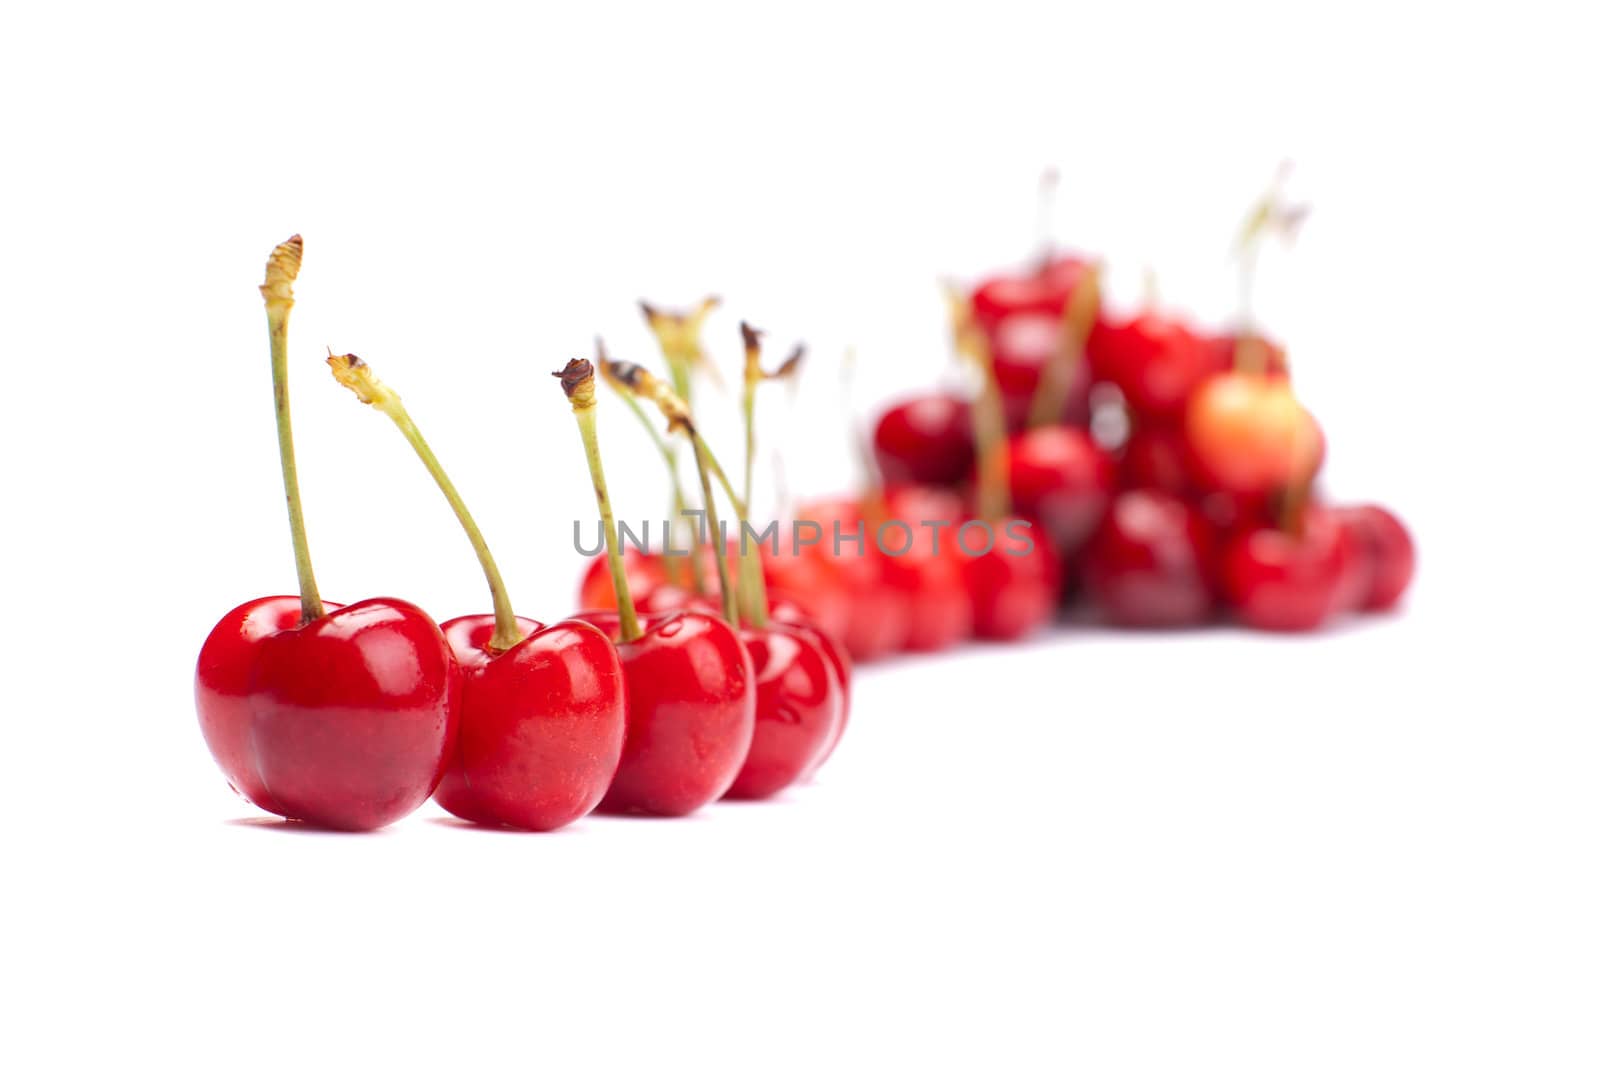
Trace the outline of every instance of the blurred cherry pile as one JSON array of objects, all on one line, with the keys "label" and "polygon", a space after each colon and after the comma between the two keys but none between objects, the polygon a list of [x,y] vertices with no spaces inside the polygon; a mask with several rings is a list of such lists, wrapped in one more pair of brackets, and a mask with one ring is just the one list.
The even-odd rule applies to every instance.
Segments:
[{"label": "blurred cherry pile", "polygon": [[[836,636],[856,660],[945,648],[967,639],[1015,640],[1052,622],[1065,607],[1118,627],[1193,627],[1227,621],[1273,631],[1313,631],[1343,613],[1384,611],[1398,602],[1414,574],[1414,543],[1402,522],[1380,505],[1335,506],[1322,500],[1316,485],[1327,442],[1318,423],[1297,397],[1283,348],[1250,327],[1247,307],[1231,332],[1208,332],[1158,305],[1119,315],[1101,303],[1101,265],[1078,255],[1049,253],[1023,271],[994,274],[967,291],[949,290],[953,337],[975,383],[967,392],[928,390],[882,411],[871,432],[868,488],[859,496],[814,502],[796,515],[830,532],[816,546],[779,542],[764,553],[768,585],[777,596]],[[1240,237],[1246,296],[1257,247],[1267,235],[1287,233],[1300,218],[1275,187],[1254,210]],[[672,587],[660,557],[633,554],[628,565],[636,588]],[[606,607],[608,592],[597,566],[584,583],[585,607]],[[861,541],[835,542],[837,531],[867,533]]]}]

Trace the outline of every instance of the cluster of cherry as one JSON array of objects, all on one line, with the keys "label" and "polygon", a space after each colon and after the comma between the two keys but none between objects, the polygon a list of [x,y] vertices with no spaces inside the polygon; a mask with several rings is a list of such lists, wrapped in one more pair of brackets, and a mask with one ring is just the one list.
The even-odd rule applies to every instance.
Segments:
[{"label": "cluster of cherry", "polygon": [[[1321,428],[1295,395],[1283,349],[1243,323],[1232,332],[1210,334],[1152,306],[1126,318],[1108,314],[1101,300],[1101,267],[1086,258],[1049,252],[1026,272],[997,274],[967,292],[948,290],[955,346],[974,370],[972,396],[942,391],[915,396],[884,411],[873,429],[868,489],[859,496],[813,503],[797,515],[836,536],[776,545],[764,553],[770,589],[796,603],[859,660],[947,647],[965,639],[1016,640],[1055,619],[1064,600],[1080,599],[1107,622],[1126,627],[1193,627],[1229,615],[1254,628],[1288,631],[1314,630],[1342,611],[1381,611],[1396,604],[1414,574],[1414,546],[1405,526],[1381,506],[1331,507],[1313,492],[1326,447]],[[1247,284],[1261,238],[1290,227],[1299,215],[1274,188],[1251,215],[1240,244]],[[634,586],[656,596],[686,584],[660,555],[629,553],[627,568]],[[602,571],[592,567],[579,596],[587,607],[611,603]],[[869,533],[841,547],[836,531],[864,529]]]},{"label": "cluster of cherry", "polygon": [[[335,379],[394,421],[445,495],[480,559],[494,612],[436,623],[416,605],[385,597],[344,606],[322,601],[314,578],[301,514],[287,393],[287,325],[303,249],[298,235],[274,249],[261,290],[267,306],[281,458],[301,595],[259,598],[233,609],[214,627],[201,649],[195,681],[201,732],[232,788],[265,811],[335,829],[368,831],[395,822],[433,796],[447,811],[472,822],[534,830],[555,830],[596,809],[680,816],[721,798],[763,799],[812,774],[830,755],[844,730],[850,694],[850,663],[833,639],[788,603],[768,600],[757,554],[740,557],[741,581],[733,581],[726,552],[716,554],[718,601],[692,597],[640,614],[626,584],[595,431],[596,374],[589,360],[573,360],[556,373],[578,425],[606,535],[613,585],[612,606],[547,625],[516,615],[485,538],[398,396],[356,355],[327,356]],[[713,476],[744,521],[744,506],[699,434],[685,398],[641,367],[603,360],[606,376],[642,416],[642,400],[659,407],[669,429],[692,441],[708,517],[717,529]],[[759,366],[759,337],[746,327],[752,362]]]}]

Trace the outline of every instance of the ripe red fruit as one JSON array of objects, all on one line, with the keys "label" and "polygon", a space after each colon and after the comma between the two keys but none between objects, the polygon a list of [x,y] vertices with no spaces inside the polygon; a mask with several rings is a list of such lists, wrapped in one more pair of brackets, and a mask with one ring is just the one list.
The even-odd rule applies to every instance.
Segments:
[{"label": "ripe red fruit", "polygon": [[1375,504],[1334,509],[1349,535],[1354,549],[1350,580],[1343,605],[1351,610],[1380,611],[1391,608],[1401,597],[1409,585],[1415,571],[1415,547],[1408,530],[1394,514]]},{"label": "ripe red fruit", "polygon": [[1185,423],[1188,446],[1197,478],[1206,485],[1242,494],[1261,493],[1308,482],[1321,465],[1325,443],[1320,427],[1295,396],[1287,379],[1234,372],[1212,376],[1190,397]]},{"label": "ripe red fruit", "polygon": [[1124,445],[1117,471],[1119,486],[1125,489],[1152,489],[1175,495],[1186,495],[1194,488],[1190,474],[1185,437],[1181,427],[1156,423],[1147,423],[1135,427]]},{"label": "ripe red fruit", "polygon": [[442,626],[463,675],[461,727],[451,760],[434,799],[447,811],[470,821],[541,831],[558,829],[592,811],[605,795],[621,756],[625,721],[623,669],[609,640],[595,626],[567,620],[547,627],[531,619],[517,618],[524,639],[503,652],[490,649],[497,622],[493,614],[456,618]]},{"label": "ripe red fruit", "polygon": [[1083,554],[1082,569],[1085,586],[1105,617],[1115,625],[1134,627],[1171,627],[1199,625],[1214,615],[1215,536],[1211,526],[1193,505],[1160,490],[1141,489],[1124,492],[1115,497],[1103,524]]},{"label": "ripe red fruit", "polygon": [[890,408],[880,417],[874,432],[874,451],[881,474],[885,482],[953,486],[964,480],[970,472],[974,457],[970,406],[965,401],[950,395],[936,393],[909,399]]},{"label": "ripe red fruit", "polygon": [[457,727],[458,675],[440,630],[419,608],[398,599],[371,599],[347,606],[326,603],[327,614],[302,624],[300,598],[277,595],[245,603],[224,616],[208,637],[200,652],[195,687],[201,731],[232,788],[269,812],[335,829],[374,830],[395,821],[423,804],[440,778]]},{"label": "ripe red fruit", "polygon": [[1061,597],[1063,570],[1059,555],[1042,529],[1012,515],[994,524],[975,523],[957,528],[954,539],[956,549],[963,553],[962,571],[971,603],[973,635],[983,640],[1008,641],[1021,639],[1049,622],[1054,616]]},{"label": "ripe red fruit", "polygon": [[[659,586],[673,584],[664,557],[656,553],[646,553],[630,545],[623,553],[624,566],[629,586],[635,594],[641,596]],[[586,611],[616,611],[617,607],[607,556],[603,552],[593,558],[583,575],[578,598],[580,609]],[[686,572],[689,567],[689,559],[685,557],[673,561]]]},{"label": "ripe red fruit", "polygon": [[888,519],[866,526],[871,545],[881,555],[883,582],[907,597],[909,621],[903,649],[925,652],[942,650],[967,638],[972,633],[972,604],[963,573],[964,559],[955,543],[955,530],[964,514],[959,497],[938,490],[900,487],[886,495]]},{"label": "ripe red fruit", "polygon": [[1247,528],[1235,534],[1223,550],[1220,571],[1226,598],[1240,619],[1254,628],[1284,631],[1312,630],[1326,622],[1339,607],[1340,594],[1355,550],[1345,526],[1331,510],[1312,505],[1304,509],[1298,534],[1266,526]]},{"label": "ripe red fruit", "polygon": [[644,632],[634,640],[622,642],[620,618],[613,613],[594,613],[579,617],[601,628],[615,642],[627,683],[627,732],[619,764],[601,806],[606,811],[636,811],[665,816],[683,816],[722,796],[733,783],[748,755],[755,728],[756,698],[753,666],[741,636],[714,612],[698,607],[644,618]]},{"label": "ripe red fruit", "polygon": [[992,336],[997,325],[1011,316],[1026,314],[1045,316],[1058,321],[1076,288],[1086,277],[1092,266],[1088,261],[1072,255],[1060,255],[1048,259],[1029,273],[1018,275],[998,275],[980,284],[973,292],[971,300],[974,319]]},{"label": "ripe red fruit", "polygon": [[1111,498],[1116,476],[1115,464],[1086,431],[1075,427],[1055,426],[1030,429],[1012,438],[1007,451],[1009,486],[1012,503],[1019,514],[1039,522],[1058,555],[1065,558],[1078,550],[1099,525]]},{"label": "ripe red fruit", "polygon": [[[800,520],[814,522],[822,529],[822,541],[812,552],[827,565],[850,605],[839,639],[853,662],[866,662],[879,659],[904,649],[911,627],[911,600],[906,593],[886,580],[883,556],[877,549],[858,501],[835,499],[815,502],[801,511]],[[854,538],[859,530],[862,540],[836,541],[837,536]]]},{"label": "ripe red fruit", "polygon": [[745,628],[741,633],[753,663],[756,692],[755,730],[748,755],[726,796],[737,799],[762,799],[772,796],[814,769],[836,741],[842,722],[843,686],[817,633],[809,628],[771,621],[764,629]]},{"label": "ripe red fruit", "polygon": [[[997,324],[989,337],[989,347],[997,386],[1001,396],[1008,429],[1014,433],[1026,425],[1046,367],[1058,357],[1062,328],[1060,314],[1049,315],[1026,312],[1007,317]],[[1089,391],[1091,375],[1086,362],[1080,362],[1076,368],[1061,411],[1056,417],[1070,425],[1086,426],[1089,420]]]},{"label": "ripe red fruit", "polygon": [[842,643],[826,630],[817,625],[798,603],[780,596],[770,601],[771,619],[811,632],[815,637],[839,680],[840,686],[840,712],[834,731],[819,755],[805,773],[809,774],[820,768],[834,752],[848,724],[852,703],[853,665]]},{"label": "ripe red fruit", "polygon": [[304,246],[298,234],[273,249],[260,290],[266,308],[282,473],[301,596],[260,598],[233,609],[214,627],[201,649],[194,686],[201,733],[233,789],[267,811],[336,829],[372,830],[397,820],[423,803],[438,781],[457,728],[459,674],[440,630],[419,608],[402,601],[377,598],[346,607],[323,603],[316,587],[300,503],[288,402],[287,325]]},{"label": "ripe red fruit", "polygon": [[1201,382],[1230,365],[1227,361],[1219,362],[1217,349],[1177,319],[1153,312],[1145,312],[1121,323],[1102,323],[1090,336],[1088,347],[1089,362],[1096,379],[1117,385],[1130,409],[1144,420],[1169,421],[1182,417],[1187,400]]}]

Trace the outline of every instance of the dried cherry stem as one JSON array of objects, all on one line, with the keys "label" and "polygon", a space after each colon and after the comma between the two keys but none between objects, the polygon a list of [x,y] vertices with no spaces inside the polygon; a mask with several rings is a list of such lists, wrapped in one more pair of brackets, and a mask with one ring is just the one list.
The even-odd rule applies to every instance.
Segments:
[{"label": "dried cherry stem", "polygon": [[1269,370],[1270,358],[1268,349],[1255,327],[1253,305],[1255,285],[1261,249],[1269,236],[1276,235],[1288,242],[1310,211],[1307,205],[1292,205],[1287,202],[1283,189],[1291,167],[1286,160],[1279,168],[1270,184],[1249,211],[1241,225],[1235,241],[1235,253],[1239,259],[1238,324],[1233,359],[1235,369],[1244,374],[1263,375]]},{"label": "dried cherry stem", "polygon": [[[661,457],[667,470],[671,495],[672,516],[669,520],[669,541],[672,530],[680,526],[687,510],[687,498],[684,492],[678,460],[678,454],[672,442],[662,435],[634,395],[628,389],[608,376],[607,369],[611,362],[602,340],[596,337],[596,358],[599,364],[601,376],[616,395],[620,397],[646,431]],[[704,595],[707,589],[703,563],[698,553],[691,553],[688,559],[692,588],[697,594]],[[669,581],[675,585],[679,584],[680,557],[665,552],[662,557]]]},{"label": "dried cherry stem", "polygon": [[692,402],[692,380],[694,371],[703,370],[715,376],[715,367],[707,358],[700,338],[706,318],[721,304],[717,296],[707,296],[688,312],[672,312],[657,308],[641,300],[639,305],[649,327],[655,336],[668,369],[674,391],[688,404]]},{"label": "dried cherry stem", "polygon": [[[731,498],[740,522],[744,522],[744,507],[730,488],[731,484],[694,425],[688,404],[672,388],[638,364],[611,360],[606,367],[606,378],[618,381],[638,398],[653,403],[667,420],[667,431],[676,430],[689,438],[706,508],[706,521],[714,540],[712,551],[717,559],[717,581],[722,587],[722,613],[729,625],[739,625],[739,605],[728,568],[728,544],[722,536],[722,523],[717,517],[717,497],[710,484],[713,471]],[[746,552],[741,552],[741,563],[751,556]]]},{"label": "dried cherry stem", "polygon": [[259,288],[264,300],[268,324],[276,422],[281,468],[300,594],[302,625],[326,615],[315,581],[303,516],[292,431],[288,386],[287,353],[287,327],[294,300],[292,285],[297,277],[302,258],[303,242],[299,235],[294,235],[274,248],[266,265],[264,282]]},{"label": "dried cherry stem", "polygon": [[406,410],[399,396],[375,376],[363,360],[352,354],[337,356],[330,353],[327,362],[336,380],[355,394],[363,403],[376,408],[389,417],[410,444],[442,492],[466,534],[482,568],[493,601],[495,628],[487,646],[491,652],[500,653],[515,646],[523,637],[501,574],[482,534],[458,492]]},{"label": "dried cherry stem", "polygon": [[1304,528],[1304,515],[1311,499],[1312,478],[1306,478],[1293,483],[1284,489],[1279,500],[1278,517],[1279,529],[1296,538],[1300,538]]},{"label": "dried cherry stem", "polygon": [[945,283],[945,293],[950,313],[952,335],[956,351],[969,361],[980,375],[980,390],[973,406],[972,417],[976,456],[976,499],[978,518],[992,524],[1010,513],[1007,437],[1003,404],[987,340],[973,315],[970,299],[953,284]]},{"label": "dried cherry stem", "polygon": [[642,632],[626,575],[616,523],[607,488],[598,442],[595,411],[596,401],[593,366],[588,360],[573,359],[561,370],[552,374],[559,379],[577,420],[601,518],[609,566],[618,609],[620,640],[625,643],[637,640]]},{"label": "dried cherry stem", "polygon": [[753,476],[756,454],[756,444],[754,416],[756,395],[759,386],[765,381],[792,380],[797,373],[805,354],[804,345],[797,345],[790,355],[775,371],[767,372],[761,366],[761,342],[762,332],[753,328],[747,322],[741,322],[740,327],[745,359],[743,376],[742,413],[745,442],[743,478],[743,491],[734,499],[742,501],[747,511],[753,498]]},{"label": "dried cherry stem", "polygon": [[1096,264],[1089,267],[1073,291],[1063,310],[1055,353],[1044,367],[1031,399],[1027,425],[1031,428],[1052,425],[1060,419],[1072,386],[1082,364],[1089,335],[1099,310],[1101,266]]}]

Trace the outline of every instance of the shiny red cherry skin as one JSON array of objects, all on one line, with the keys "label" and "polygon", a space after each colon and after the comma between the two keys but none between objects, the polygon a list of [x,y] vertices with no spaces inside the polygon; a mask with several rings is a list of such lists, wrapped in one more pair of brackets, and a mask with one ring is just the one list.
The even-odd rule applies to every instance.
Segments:
[{"label": "shiny red cherry skin", "polygon": [[1027,273],[997,275],[981,283],[974,289],[971,299],[974,318],[992,336],[995,327],[1011,316],[1030,314],[1059,320],[1077,286],[1087,275],[1091,263],[1077,256],[1065,254],[1051,257]]},{"label": "shiny red cherry skin", "polygon": [[1175,495],[1187,495],[1195,488],[1190,475],[1187,454],[1187,446],[1181,427],[1167,424],[1149,423],[1134,427],[1125,443],[1117,466],[1118,484],[1122,489],[1151,489]]},{"label": "shiny red cherry skin", "polygon": [[1090,364],[1096,379],[1116,384],[1134,415],[1145,421],[1170,422],[1182,417],[1190,396],[1202,381],[1226,368],[1230,364],[1218,362],[1218,349],[1177,319],[1153,312],[1146,312],[1120,323],[1104,323],[1091,335],[1088,348]]},{"label": "shiny red cherry skin", "polygon": [[[1024,312],[1004,318],[994,326],[989,337],[990,354],[1009,429],[1013,434],[1023,428],[1031,415],[1035,396],[1047,366],[1058,358],[1062,326],[1059,314]],[[1050,414],[1051,421],[1086,427],[1090,417],[1089,390],[1092,380],[1087,361],[1079,361],[1061,409]]]},{"label": "shiny red cherry skin", "polygon": [[622,748],[625,720],[623,671],[611,642],[597,628],[568,620],[548,626],[527,618],[517,619],[524,639],[510,649],[496,653],[487,648],[496,627],[492,614],[451,619],[442,626],[462,673],[461,727],[455,750],[434,798],[446,811],[473,822],[547,832],[570,824],[596,808],[612,779]]},{"label": "shiny red cherry skin", "polygon": [[1116,464],[1085,430],[1076,427],[1052,426],[1028,430],[1012,438],[1007,451],[1009,483],[1012,502],[1019,514],[1039,522],[1059,556],[1066,557],[1076,552],[1098,527],[1112,498],[1116,479]]},{"label": "shiny red cherry skin", "polygon": [[[658,553],[646,553],[629,545],[623,552],[624,570],[630,591],[636,598],[661,585],[673,584],[666,558]],[[580,609],[586,611],[617,611],[616,597],[606,554],[602,552],[591,560],[581,579],[578,601]],[[687,556],[673,559],[673,563],[686,574],[690,565]]]},{"label": "shiny red cherry skin", "polygon": [[821,767],[832,755],[844,733],[849,721],[852,705],[853,663],[843,644],[812,619],[796,601],[776,596],[769,601],[770,619],[812,632],[840,682],[840,708],[836,727],[821,752],[805,773],[809,775]]},{"label": "shiny red cherry skin", "polygon": [[903,482],[942,486],[956,486],[970,474],[974,456],[970,405],[965,401],[947,394],[935,393],[906,400],[888,409],[878,420],[873,437],[874,452],[883,480],[892,483]]},{"label": "shiny red cherry skin", "polygon": [[[834,499],[811,503],[800,513],[800,521],[814,522],[820,531],[820,543],[809,550],[827,566],[842,591],[849,606],[839,638],[853,662],[872,662],[904,649],[911,626],[911,602],[905,592],[885,581],[883,554],[878,551],[858,500]],[[807,530],[808,538],[817,531]],[[859,531],[861,540],[853,540]]]},{"label": "shiny red cherry skin", "polygon": [[958,528],[954,540],[959,551],[965,556],[962,571],[972,605],[973,635],[984,641],[1018,641],[1051,622],[1061,598],[1063,571],[1061,560],[1046,533],[1029,521],[1014,515],[991,524],[975,522]]},{"label": "shiny red cherry skin", "polygon": [[1150,488],[1121,492],[1113,501],[1103,523],[1083,554],[1081,567],[1085,588],[1104,617],[1115,626],[1148,628],[1196,626],[1211,619],[1215,611],[1214,577],[1216,562],[1215,530],[1195,506],[1172,494]]},{"label": "shiny red cherry skin", "polygon": [[1314,506],[1306,508],[1298,536],[1268,525],[1238,531],[1222,550],[1220,570],[1225,597],[1239,619],[1253,628],[1280,631],[1308,631],[1323,625],[1339,609],[1340,596],[1355,550],[1346,527],[1330,509]]},{"label": "shiny red cherry skin", "polygon": [[889,517],[868,532],[881,557],[884,583],[904,594],[908,601],[909,621],[903,649],[915,652],[932,652],[948,648],[971,636],[973,624],[972,603],[963,571],[966,560],[956,544],[956,530],[964,519],[961,498],[945,491],[904,486],[892,489],[885,495]]},{"label": "shiny red cherry skin", "polygon": [[844,579],[827,556],[829,532],[805,528],[803,538],[795,538],[793,527],[783,528],[779,537],[761,547],[764,577],[770,598],[779,598],[793,603],[810,622],[832,637],[842,639],[850,628],[851,598]]},{"label": "shiny red cherry skin", "polygon": [[741,632],[752,661],[756,683],[756,715],[754,735],[746,761],[725,796],[734,799],[755,800],[769,798],[800,779],[816,766],[838,734],[842,705],[842,685],[814,630],[773,621],[765,629],[746,628]]},{"label": "shiny red cherry skin", "polygon": [[[1211,350],[1211,361],[1220,370],[1232,369],[1237,365],[1239,334],[1231,330],[1205,338],[1205,343]],[[1270,376],[1287,376],[1289,372],[1286,351],[1276,342],[1266,337],[1256,336],[1249,343],[1264,346],[1264,372]]]},{"label": "shiny red cherry skin", "polygon": [[[627,682],[627,732],[620,762],[600,808],[604,811],[684,817],[725,794],[744,765],[754,736],[757,696],[753,663],[742,636],[699,600],[676,611],[639,617],[645,628],[637,639],[615,645]],[[579,617],[601,628],[613,642],[620,641],[620,621],[614,613],[595,613]]]},{"label": "shiny red cherry skin", "polygon": [[1347,531],[1354,549],[1350,580],[1341,604],[1350,610],[1383,611],[1394,607],[1408,587],[1415,572],[1415,544],[1407,528],[1393,513],[1378,505],[1362,505],[1333,509]]},{"label": "shiny red cherry skin", "polygon": [[332,829],[367,832],[390,824],[419,807],[435,789],[454,744],[459,718],[459,672],[439,627],[415,605],[381,597],[346,606],[327,603],[324,617],[302,625],[300,598],[276,595],[242,604],[221,618],[204,643],[197,666],[195,688],[201,733],[232,787],[265,811]]}]

